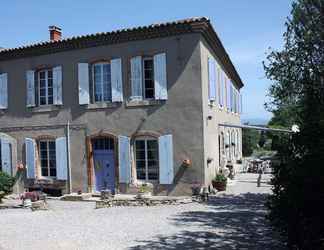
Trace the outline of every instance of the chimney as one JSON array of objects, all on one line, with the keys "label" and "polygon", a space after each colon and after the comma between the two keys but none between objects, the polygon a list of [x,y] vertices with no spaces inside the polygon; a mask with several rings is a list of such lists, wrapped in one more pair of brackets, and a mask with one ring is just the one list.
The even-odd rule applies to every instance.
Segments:
[{"label": "chimney", "polygon": [[50,37],[50,41],[57,41],[61,40],[61,34],[62,36],[61,28],[58,27],[53,25],[54,26],[49,26]]}]

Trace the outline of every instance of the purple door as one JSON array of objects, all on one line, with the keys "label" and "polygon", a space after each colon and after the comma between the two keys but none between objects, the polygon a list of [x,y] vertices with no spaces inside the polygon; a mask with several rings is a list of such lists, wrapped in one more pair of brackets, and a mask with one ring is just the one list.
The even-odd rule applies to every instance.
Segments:
[{"label": "purple door", "polygon": [[100,149],[102,150],[94,150],[94,155],[93,153],[94,161],[95,185],[95,188],[97,192],[108,189],[112,191],[114,190],[115,186],[115,172],[114,151],[112,150],[104,150]]}]

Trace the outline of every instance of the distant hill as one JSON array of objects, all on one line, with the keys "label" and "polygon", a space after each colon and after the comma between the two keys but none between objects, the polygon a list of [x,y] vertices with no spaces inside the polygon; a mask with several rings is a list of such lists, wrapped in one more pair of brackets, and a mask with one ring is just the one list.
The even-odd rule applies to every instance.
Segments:
[{"label": "distant hill", "polygon": [[241,123],[244,124],[248,123],[250,125],[267,125],[269,121],[268,119],[258,118],[249,118],[245,119],[241,119]]}]

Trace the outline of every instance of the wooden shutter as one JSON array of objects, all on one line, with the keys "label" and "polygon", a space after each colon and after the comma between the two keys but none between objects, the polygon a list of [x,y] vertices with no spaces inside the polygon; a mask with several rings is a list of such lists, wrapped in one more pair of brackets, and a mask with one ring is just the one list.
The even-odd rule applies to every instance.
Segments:
[{"label": "wooden shutter", "polygon": [[135,57],[131,58],[131,100],[141,100],[143,99],[142,84],[142,57],[140,56]]},{"label": "wooden shutter", "polygon": [[35,72],[33,70],[29,70],[26,72],[26,76],[27,92],[27,107],[34,107],[35,105]]},{"label": "wooden shutter", "polygon": [[172,184],[173,182],[174,175],[173,158],[173,146],[172,135],[166,135],[159,137],[159,166],[160,184]]},{"label": "wooden shutter", "polygon": [[209,96],[209,101],[215,101],[216,99],[216,67],[215,60],[212,58],[208,58],[208,74],[209,86],[208,90]]},{"label": "wooden shutter", "polygon": [[163,53],[162,54],[158,54],[154,56],[154,71],[155,91],[155,99],[160,100],[167,100],[168,98],[167,81],[166,62],[166,55],[167,54]]},{"label": "wooden shutter", "polygon": [[243,105],[242,94],[240,94],[240,110],[239,111],[241,115],[243,111]]},{"label": "wooden shutter", "polygon": [[26,160],[27,176],[28,179],[34,179],[36,175],[35,166],[36,168],[36,143],[34,139],[26,138],[25,141]]},{"label": "wooden shutter", "polygon": [[57,138],[55,142],[56,154],[56,167],[57,179],[60,180],[67,180],[67,144],[66,137],[59,137],[61,138]]},{"label": "wooden shutter", "polygon": [[129,183],[131,178],[131,167],[130,148],[130,141],[129,137],[123,136],[119,136],[119,182],[122,183]]},{"label": "wooden shutter", "polygon": [[79,63],[78,66],[78,75],[79,93],[79,104],[81,105],[85,105],[90,103],[89,81],[89,67],[88,63]]},{"label": "wooden shutter", "polygon": [[230,81],[226,80],[227,93],[227,97],[226,102],[228,104],[226,104],[228,112],[229,111],[231,111],[231,86]]},{"label": "wooden shutter", "polygon": [[11,149],[11,145],[9,141],[9,140],[3,138],[2,140],[1,138],[1,157],[2,171],[12,176],[12,166]]},{"label": "wooden shutter", "polygon": [[4,74],[0,74],[0,109],[7,109],[8,107],[8,77],[7,73],[2,73]]},{"label": "wooden shutter", "polygon": [[62,67],[60,66],[53,68],[53,101],[55,105],[61,105],[63,104],[62,97]]},{"label": "wooden shutter", "polygon": [[236,94],[235,98],[236,104],[236,113],[240,113],[240,103],[239,105],[240,101],[240,95],[238,91],[239,90],[235,90],[235,94]]},{"label": "wooden shutter", "polygon": [[119,58],[111,60],[111,77],[112,97],[112,102],[122,102],[123,100],[123,93],[122,74],[122,63],[121,58]]}]

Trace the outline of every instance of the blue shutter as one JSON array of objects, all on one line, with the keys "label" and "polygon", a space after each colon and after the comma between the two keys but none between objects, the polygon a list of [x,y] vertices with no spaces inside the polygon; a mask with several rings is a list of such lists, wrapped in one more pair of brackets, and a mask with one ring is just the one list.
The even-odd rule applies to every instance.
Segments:
[{"label": "blue shutter", "polygon": [[7,73],[2,73],[4,74],[0,74],[0,109],[7,109],[8,107],[8,77]]},{"label": "blue shutter", "polygon": [[28,138],[26,138],[25,141],[26,160],[27,176],[28,179],[33,179],[36,177],[36,173],[35,169],[36,165],[36,145],[35,140]]},{"label": "blue shutter", "polygon": [[67,180],[67,142],[66,137],[59,137],[61,138],[57,138],[55,142],[56,150],[56,170],[57,176],[56,176],[58,180]]},{"label": "blue shutter", "polygon": [[62,67],[60,66],[53,68],[53,103],[56,105],[61,105],[63,104],[62,91]]},{"label": "blue shutter", "polygon": [[111,77],[112,97],[112,102],[122,102],[123,100],[123,93],[122,74],[122,62],[120,58],[115,59],[111,60]]},{"label": "blue shutter", "polygon": [[244,113],[243,112],[243,105],[242,94],[240,94],[240,114]]},{"label": "blue shutter", "polygon": [[233,111],[233,89],[231,84],[229,80],[228,82],[229,90],[229,105],[230,111]]},{"label": "blue shutter", "polygon": [[160,100],[167,100],[168,98],[167,81],[166,62],[166,55],[167,54],[163,53],[162,54],[158,54],[154,56],[154,71],[155,91],[155,99]]},{"label": "blue shutter", "polygon": [[85,105],[90,103],[89,81],[89,67],[88,63],[79,63],[78,66],[78,76],[79,94],[79,104],[81,105]]},{"label": "blue shutter", "polygon": [[35,105],[35,72],[32,70],[28,70],[26,73],[26,80],[27,98],[27,107],[34,107]]},{"label": "blue shutter", "polygon": [[216,99],[216,67],[215,60],[212,58],[208,58],[208,67],[209,85],[209,101],[215,101]]},{"label": "blue shutter", "polygon": [[225,82],[226,86],[226,97],[225,101],[228,112],[230,109],[230,85],[228,81]]},{"label": "blue shutter", "polygon": [[159,137],[159,166],[160,184],[172,184],[173,182],[174,175],[173,156],[173,146],[172,135],[167,135]]},{"label": "blue shutter", "polygon": [[11,151],[11,146],[10,142],[6,139],[1,139],[1,157],[2,171],[12,176],[12,160],[11,155],[12,149]]},{"label": "blue shutter", "polygon": [[131,100],[141,100],[143,99],[142,86],[142,57],[140,56],[136,56],[138,57],[131,58]]},{"label": "blue shutter", "polygon": [[122,183],[129,183],[131,178],[131,167],[130,148],[130,140],[128,137],[124,136],[119,136],[119,182]]}]

